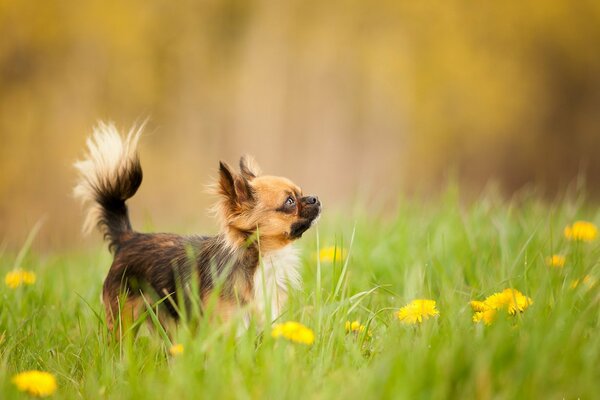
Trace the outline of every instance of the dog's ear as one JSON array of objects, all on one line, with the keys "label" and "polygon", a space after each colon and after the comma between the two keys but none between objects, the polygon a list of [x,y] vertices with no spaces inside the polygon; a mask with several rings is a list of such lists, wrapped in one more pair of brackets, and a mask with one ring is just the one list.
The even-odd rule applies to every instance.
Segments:
[{"label": "dog's ear", "polygon": [[241,176],[248,180],[251,180],[261,175],[262,173],[261,169],[258,164],[252,156],[246,154],[241,157],[239,165],[240,165]]},{"label": "dog's ear", "polygon": [[235,191],[234,180],[233,175],[231,169],[227,163],[220,161],[219,170],[219,178],[218,185],[220,194],[230,199],[235,197]]},{"label": "dog's ear", "polygon": [[252,189],[248,181],[245,177],[234,173],[229,165],[221,161],[219,169],[219,180],[218,185],[220,194],[226,198],[231,205],[241,205],[253,199],[252,193]]}]

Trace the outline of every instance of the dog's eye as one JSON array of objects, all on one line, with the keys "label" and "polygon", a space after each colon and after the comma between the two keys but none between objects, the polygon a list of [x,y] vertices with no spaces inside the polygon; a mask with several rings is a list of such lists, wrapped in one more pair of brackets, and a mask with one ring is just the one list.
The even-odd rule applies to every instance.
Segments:
[{"label": "dog's eye", "polygon": [[285,203],[286,206],[290,206],[290,207],[295,205],[295,201],[292,196],[288,197]]}]

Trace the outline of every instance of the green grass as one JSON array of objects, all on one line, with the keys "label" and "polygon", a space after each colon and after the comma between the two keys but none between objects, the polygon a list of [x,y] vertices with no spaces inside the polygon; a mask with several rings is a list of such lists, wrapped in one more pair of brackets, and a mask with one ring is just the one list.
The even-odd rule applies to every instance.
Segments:
[{"label": "green grass", "polygon": [[[450,190],[440,199],[426,202],[401,200],[394,214],[372,218],[359,211],[336,217],[326,213],[319,227],[299,241],[303,256],[304,291],[294,294],[282,320],[298,320],[314,330],[317,339],[312,347],[270,338],[269,331],[259,337],[254,328],[238,337],[234,328],[205,320],[181,326],[173,340],[184,345],[186,351],[176,358],[168,355],[168,339],[145,329],[134,339],[128,335],[120,344],[107,338],[100,298],[101,285],[111,259],[104,246],[85,253],[26,254],[21,266],[37,273],[36,285],[11,289],[2,283],[0,294],[0,399],[27,398],[9,381],[16,372],[32,369],[50,371],[57,376],[59,386],[54,398],[118,399],[283,398],[399,398],[592,399],[600,393],[599,285],[571,287],[571,281],[589,275],[599,280],[600,239],[587,243],[568,242],[563,236],[563,227],[579,218],[600,224],[598,209],[576,198],[544,203],[532,195],[507,200],[488,194],[469,205],[459,204],[457,190]],[[489,327],[473,323],[469,302],[509,287],[516,288],[533,299],[533,306],[512,318],[502,317]],[[435,299],[441,316],[417,326],[404,325],[394,317],[394,311],[416,297]],[[321,247],[335,245],[349,249],[348,259],[317,263],[317,236]],[[369,326],[373,337],[345,335],[344,322],[356,319]],[[547,267],[544,258],[556,252],[567,256],[567,264],[561,270]],[[0,259],[2,275],[12,268],[17,255],[2,254]]]}]

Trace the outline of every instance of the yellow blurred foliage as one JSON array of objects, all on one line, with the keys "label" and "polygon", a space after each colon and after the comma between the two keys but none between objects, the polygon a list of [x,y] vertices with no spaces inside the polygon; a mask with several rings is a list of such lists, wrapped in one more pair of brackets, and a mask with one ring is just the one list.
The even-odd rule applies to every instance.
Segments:
[{"label": "yellow blurred foliage", "polygon": [[194,220],[189,229],[199,228],[209,202],[202,189],[221,158],[233,162],[242,153],[253,153],[267,172],[287,175],[332,205],[352,200],[355,195],[392,196],[402,190],[435,188],[451,169],[464,184],[477,188],[496,178],[509,192],[531,181],[554,191],[565,186],[580,172],[586,173],[590,183],[600,178],[600,158],[595,153],[600,145],[600,51],[600,3],[528,0],[520,2],[342,1],[143,1],[139,0],[35,1],[0,1],[0,159],[0,239],[17,244],[31,225],[43,215],[50,219],[43,238],[50,245],[69,245],[77,238],[81,215],[69,195],[75,176],[70,164],[81,154],[84,141],[97,119],[112,119],[125,129],[137,120],[150,117],[149,129],[141,146],[146,180],[132,207],[139,227],[145,220],[164,228]]}]

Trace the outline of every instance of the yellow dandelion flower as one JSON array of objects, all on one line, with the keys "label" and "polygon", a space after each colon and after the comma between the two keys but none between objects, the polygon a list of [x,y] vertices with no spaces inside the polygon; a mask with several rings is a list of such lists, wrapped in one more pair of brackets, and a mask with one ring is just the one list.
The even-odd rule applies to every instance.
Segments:
[{"label": "yellow dandelion flower", "polygon": [[346,321],[345,328],[346,328],[346,332],[350,333],[351,332],[361,332],[365,330],[365,326],[361,325],[359,321],[355,321],[351,322],[350,321]]},{"label": "yellow dandelion flower", "polygon": [[492,323],[498,310],[506,310],[511,316],[518,312],[522,312],[526,309],[533,303],[532,299],[522,294],[522,293],[515,289],[508,288],[499,293],[495,293],[489,296],[483,301],[471,301],[470,304],[474,312],[473,321],[476,322],[484,321],[488,326]]},{"label": "yellow dandelion flower", "polygon": [[327,247],[320,250],[319,254],[319,258],[321,262],[325,262],[330,263],[336,260],[342,260],[346,257],[347,253],[345,249],[337,247],[331,246],[332,247]]},{"label": "yellow dandelion flower", "polygon": [[[366,326],[361,324],[359,321],[355,321],[351,322],[350,321],[346,321],[345,326],[345,330],[347,334],[351,333],[355,335],[365,332],[366,328]],[[367,332],[367,337],[372,337],[372,331],[369,329]]]},{"label": "yellow dandelion flower", "polygon": [[592,287],[596,284],[596,278],[592,277],[594,276],[586,275],[583,280],[583,283],[587,285],[587,286],[591,288]]},{"label": "yellow dandelion flower", "polygon": [[9,288],[14,289],[24,284],[27,285],[31,285],[35,283],[36,279],[36,275],[34,272],[21,270],[22,269],[15,269],[15,270],[8,272],[5,277],[5,283]]},{"label": "yellow dandelion flower", "polygon": [[34,272],[28,271],[23,271],[23,277],[22,275],[23,283],[25,283],[27,285],[31,285],[35,283],[36,281],[36,275]]},{"label": "yellow dandelion flower", "polygon": [[439,312],[436,308],[436,303],[434,300],[422,299],[416,299],[400,309],[396,314],[399,319],[404,323],[411,324],[421,323],[422,321],[439,315]]},{"label": "yellow dandelion flower", "polygon": [[5,279],[5,283],[8,287],[12,289],[16,288],[21,285],[22,281],[19,275],[15,272],[10,272],[6,274]]},{"label": "yellow dandelion flower", "polygon": [[598,231],[597,227],[592,223],[585,221],[577,221],[570,226],[565,227],[564,232],[565,237],[569,240],[581,241],[585,241],[587,242],[592,241],[597,238]]},{"label": "yellow dandelion flower", "polygon": [[573,289],[577,288],[580,284],[581,283],[583,283],[587,289],[590,289],[595,286],[596,282],[596,278],[590,275],[586,275],[581,279],[576,279],[572,281],[570,287]]},{"label": "yellow dandelion flower", "polygon": [[474,312],[481,312],[485,311],[489,309],[489,306],[486,305],[485,302],[479,301],[471,301],[470,304]]},{"label": "yellow dandelion flower", "polygon": [[479,322],[483,321],[486,325],[491,325],[495,318],[497,311],[493,309],[486,309],[488,310],[478,311],[480,312],[475,312],[473,316],[473,322]]},{"label": "yellow dandelion flower", "polygon": [[346,321],[345,325],[345,329],[347,333],[361,333],[365,331],[366,327],[359,322],[360,321],[356,321],[350,322],[351,321]]},{"label": "yellow dandelion flower", "polygon": [[502,293],[505,299],[505,305],[507,306],[509,314],[514,315],[517,311],[522,312],[530,306],[533,302],[532,299],[524,295],[516,289],[505,289]]},{"label": "yellow dandelion flower", "polygon": [[[496,309],[492,308],[492,306],[484,301],[471,301],[470,304],[474,312],[473,318],[473,322],[479,322],[483,321],[486,325],[490,325],[494,321],[496,313]],[[491,304],[497,304],[498,302],[496,297],[493,297],[494,302]]]},{"label": "yellow dandelion flower", "polygon": [[16,375],[12,378],[12,381],[20,391],[26,392],[34,396],[45,397],[51,395],[57,390],[57,384],[54,375],[47,372],[33,370],[20,373]]},{"label": "yellow dandelion flower", "polygon": [[504,293],[505,292],[501,292],[499,293],[495,293],[489,296],[484,300],[484,304],[486,305],[488,309],[503,309],[506,304],[507,298]]},{"label": "yellow dandelion flower", "polygon": [[501,292],[493,294],[487,298],[486,298],[484,302],[489,308],[498,310],[506,308],[511,315],[516,313],[517,311],[521,312],[534,302],[529,298],[523,295],[522,293],[515,289],[506,289]]},{"label": "yellow dandelion flower", "polygon": [[551,267],[560,268],[564,267],[564,266],[566,262],[566,257],[556,254],[546,258],[546,264]]},{"label": "yellow dandelion flower", "polygon": [[282,337],[290,341],[303,344],[310,345],[314,343],[315,336],[313,331],[309,328],[298,322],[292,321],[287,322],[274,325],[271,334],[272,338],[277,338]]},{"label": "yellow dandelion flower", "polygon": [[184,348],[182,344],[174,344],[176,345],[172,345],[169,349],[169,352],[172,356],[176,356],[181,354],[184,352]]},{"label": "yellow dandelion flower", "polygon": [[574,279],[576,280],[572,280],[570,286],[571,289],[574,289],[578,287],[580,283],[580,279]]}]

